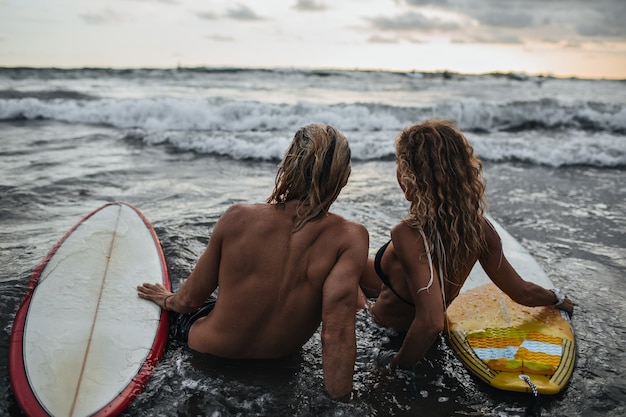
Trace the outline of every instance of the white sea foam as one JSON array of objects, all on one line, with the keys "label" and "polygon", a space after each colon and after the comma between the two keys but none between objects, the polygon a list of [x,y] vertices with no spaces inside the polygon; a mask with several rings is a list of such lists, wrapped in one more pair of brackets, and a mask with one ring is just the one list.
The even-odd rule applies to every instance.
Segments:
[{"label": "white sea foam", "polygon": [[542,79],[541,83],[501,75],[436,77],[432,74],[406,74],[379,72],[340,71],[175,71],[142,70],[122,72],[99,70],[34,70],[26,75],[5,70],[0,72],[0,120],[47,120],[63,123],[106,126],[125,131],[151,145],[165,144],[179,150],[222,155],[238,159],[279,159],[294,131],[305,124],[319,122],[330,124],[345,132],[350,141],[355,159],[367,160],[393,157],[395,136],[405,127],[427,118],[442,118],[452,120],[472,138],[477,152],[483,159],[495,161],[517,160],[554,166],[585,164],[604,167],[626,166],[626,101],[623,94],[624,83],[619,81]]},{"label": "white sea foam", "polygon": [[492,135],[467,135],[474,147],[475,152],[484,160],[495,161],[521,161],[535,164],[551,166],[584,165],[603,167],[626,167],[626,143],[623,136],[616,135],[603,132],[583,132],[585,131],[570,130],[556,132],[534,131],[527,131],[520,133],[500,133]]},{"label": "white sea foam", "polygon": [[543,100],[535,102],[512,102],[501,104],[488,103],[470,99],[460,102],[437,103],[431,106],[409,107],[399,107],[376,103],[324,104],[301,102],[294,104],[280,104],[219,98],[186,99],[176,98],[136,98],[88,100],[42,100],[35,98],[0,99],[0,120],[22,119],[45,119],[82,124],[100,124],[120,128],[140,128],[149,131],[188,130],[256,131],[288,129],[317,120],[334,125],[345,131],[365,131],[396,130],[421,119],[434,117],[454,120],[462,129],[491,132],[506,130],[521,131],[537,127],[548,129],[568,128],[626,133],[626,107],[593,103],[564,104],[554,100]]}]

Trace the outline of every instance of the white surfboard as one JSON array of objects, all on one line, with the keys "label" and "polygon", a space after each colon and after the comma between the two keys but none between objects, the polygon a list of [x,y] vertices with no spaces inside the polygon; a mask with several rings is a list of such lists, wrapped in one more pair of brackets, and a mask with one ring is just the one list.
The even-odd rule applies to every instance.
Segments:
[{"label": "white surfboard", "polygon": [[167,315],[155,304],[138,298],[136,287],[144,282],[159,282],[170,289],[169,274],[158,238],[149,222],[136,208],[124,203],[113,203],[101,207],[84,218],[65,235],[33,273],[28,293],[15,318],[9,348],[9,371],[14,394],[23,411],[30,416],[58,416],[75,417],[119,414],[143,388],[165,348],[168,331]]},{"label": "white surfboard", "polygon": [[[572,326],[567,314],[553,307],[527,307],[517,304],[493,284],[478,262],[470,274],[459,295],[448,309],[449,331],[448,340],[460,359],[472,373],[495,388],[512,391],[554,394],[562,390],[569,380],[573,372],[576,356],[575,340]],[[495,220],[490,219],[501,238],[504,254],[522,278],[549,289],[554,287],[551,280],[529,253]]]}]

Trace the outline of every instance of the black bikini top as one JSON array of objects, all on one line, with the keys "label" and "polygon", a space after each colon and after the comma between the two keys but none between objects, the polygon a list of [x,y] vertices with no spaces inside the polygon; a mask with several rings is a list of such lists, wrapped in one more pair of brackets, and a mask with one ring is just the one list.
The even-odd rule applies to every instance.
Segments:
[{"label": "black bikini top", "polygon": [[374,266],[376,273],[384,284],[402,301],[408,305],[415,306],[414,303],[405,299],[396,292],[391,285],[389,278],[382,270],[381,264],[381,260],[384,253],[388,246],[392,241],[390,240],[382,246],[376,254],[374,261]]}]

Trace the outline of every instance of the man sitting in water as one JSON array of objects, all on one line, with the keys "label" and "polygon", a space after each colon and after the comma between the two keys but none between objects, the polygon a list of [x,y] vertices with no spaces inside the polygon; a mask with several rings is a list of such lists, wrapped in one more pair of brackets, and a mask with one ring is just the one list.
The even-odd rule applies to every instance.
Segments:
[{"label": "man sitting in water", "polygon": [[[369,239],[367,230],[361,225],[329,212],[330,207],[346,184],[351,170],[349,145],[344,135],[333,127],[313,123],[298,130],[278,169],[274,190],[267,203],[251,204],[236,204],[227,209],[215,225],[208,246],[187,279],[174,294],[159,284],[146,283],[137,288],[139,297],[154,302],[165,310],[181,313],[178,332],[189,347],[197,351],[225,358],[245,358],[266,359],[283,357],[298,351],[322,324],[321,336],[324,383],[330,396],[339,400],[350,399],[356,352],[355,326],[359,280],[367,260]],[[219,285],[219,293],[216,299],[207,300]]]}]

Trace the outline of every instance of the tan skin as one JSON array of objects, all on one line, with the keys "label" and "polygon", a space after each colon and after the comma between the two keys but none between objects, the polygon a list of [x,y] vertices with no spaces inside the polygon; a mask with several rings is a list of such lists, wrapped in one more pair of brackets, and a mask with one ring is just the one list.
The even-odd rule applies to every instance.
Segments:
[{"label": "tan skin", "polygon": [[[367,266],[361,279],[361,288],[368,297],[379,296],[370,310],[374,318],[380,324],[395,329],[406,334],[402,345],[390,364],[391,369],[399,368],[409,369],[425,355],[445,326],[445,310],[440,282],[436,268],[433,271],[433,281],[429,290],[420,290],[428,285],[431,274],[423,238],[419,231],[401,221],[391,229],[391,242],[384,253],[381,262],[382,269],[389,278],[392,286],[405,300],[412,300],[414,307],[401,301],[389,288],[382,284],[374,269],[373,260],[369,258]],[[499,288],[516,302],[528,306],[542,306],[555,304],[557,300],[553,292],[531,282],[523,280],[503,255],[500,237],[487,220],[483,219],[488,249],[486,255],[470,259],[461,278],[455,285],[447,284],[445,290],[446,300],[454,300],[476,261],[479,261],[489,277]],[[574,304],[567,296],[564,303],[557,307],[572,316]]]},{"label": "tan skin", "polygon": [[213,312],[192,324],[187,345],[194,350],[226,358],[252,358],[261,359],[280,358],[299,351],[322,323],[321,337],[324,384],[331,397],[344,401],[350,397],[356,352],[355,317],[358,294],[358,282],[367,260],[368,234],[363,226],[331,213],[318,220],[308,222],[303,228],[294,233],[296,200],[283,205],[265,204],[238,204],[229,208],[216,224],[207,248],[190,275],[174,295],[159,285],[145,284],[138,287],[138,295],[172,311],[186,313],[195,311],[219,285],[219,293]]}]

